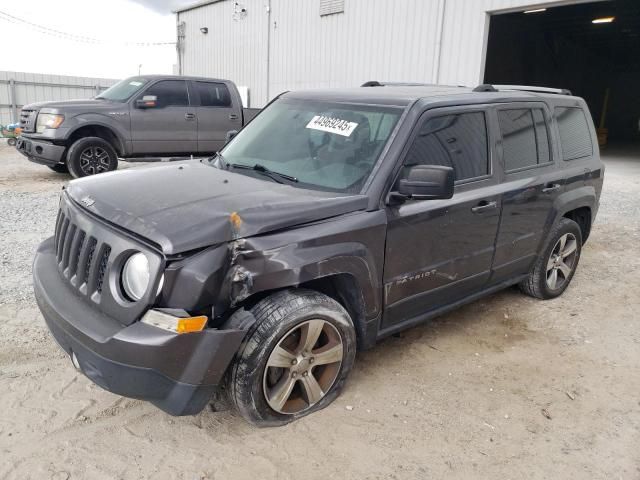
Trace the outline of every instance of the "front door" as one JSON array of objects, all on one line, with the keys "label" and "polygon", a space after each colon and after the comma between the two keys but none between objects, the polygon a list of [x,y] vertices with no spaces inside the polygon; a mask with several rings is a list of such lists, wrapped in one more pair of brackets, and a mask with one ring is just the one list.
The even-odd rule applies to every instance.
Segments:
[{"label": "front door", "polygon": [[[153,84],[140,94],[135,97],[131,107],[132,146],[134,154],[139,155],[151,154],[156,155],[197,153],[197,123],[196,108],[190,105],[186,80],[162,80]],[[137,108],[135,101],[146,96],[156,96],[155,106],[148,108]]]},{"label": "front door", "polygon": [[497,179],[493,172],[487,113],[484,108],[463,108],[432,109],[423,116],[405,154],[399,180],[415,164],[453,166],[456,177],[455,193],[451,200],[408,200],[400,206],[387,206],[388,225],[384,273],[384,290],[385,310],[382,329],[392,329],[402,323],[416,321],[431,311],[455,302],[485,287],[490,275],[501,209],[501,197],[497,191]]}]

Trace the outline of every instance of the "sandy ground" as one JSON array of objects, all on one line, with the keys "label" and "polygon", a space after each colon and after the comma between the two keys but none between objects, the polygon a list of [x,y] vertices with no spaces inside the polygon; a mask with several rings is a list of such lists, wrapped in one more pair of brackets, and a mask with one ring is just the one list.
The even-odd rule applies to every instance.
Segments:
[{"label": "sandy ground", "polygon": [[31,259],[37,243],[52,233],[59,188],[70,179],[25,161],[6,146],[0,146],[0,274],[0,400],[0,477],[11,479],[128,479],[157,478],[202,479],[424,479],[429,478],[640,479],[640,173],[640,155],[608,155],[606,180],[600,215],[584,252],[574,282],[562,298],[545,302],[533,300],[513,289],[499,293],[425,325],[408,331],[358,355],[354,371],[343,395],[329,408],[283,428],[256,430],[232,412],[216,413],[206,411],[195,417],[173,418],[143,402],[122,398],[104,391],[79,374],[50,337],[31,295]]}]

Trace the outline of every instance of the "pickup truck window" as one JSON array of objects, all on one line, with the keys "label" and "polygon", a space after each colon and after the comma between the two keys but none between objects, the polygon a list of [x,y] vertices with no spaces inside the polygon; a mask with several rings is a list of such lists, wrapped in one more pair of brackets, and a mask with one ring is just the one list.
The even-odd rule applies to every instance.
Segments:
[{"label": "pickup truck window", "polygon": [[[306,188],[349,193],[359,192],[370,175],[402,112],[399,107],[390,107],[280,99],[269,106],[235,137],[221,152],[226,163],[248,166],[260,165],[274,172],[295,177],[298,181],[295,186]],[[235,169],[238,173],[253,174],[249,169]]]},{"label": "pickup truck window", "polygon": [[164,80],[156,83],[143,92],[142,96],[153,95],[157,97],[156,103],[158,109],[169,106],[189,106],[189,101],[186,82],[182,80]]},{"label": "pickup truck window", "polygon": [[422,126],[418,135],[411,146],[404,163],[405,170],[409,167],[417,165],[433,165],[448,166],[454,168],[456,181],[468,180],[490,174],[489,163],[487,133],[485,114],[481,112],[467,112],[458,114],[447,115],[428,119]]},{"label": "pickup truck window", "polygon": [[503,154],[506,172],[548,163],[550,159],[548,134],[543,112],[539,109],[505,109],[498,111],[499,124],[503,140]]},{"label": "pickup truck window", "polygon": [[221,83],[205,82],[199,81],[195,82],[197,91],[200,98],[200,105],[208,107],[231,107],[231,97],[228,88],[225,84]]},{"label": "pickup truck window", "polygon": [[115,84],[96,97],[96,99],[101,99],[118,102],[124,102],[130,98],[144,87],[149,81],[140,77],[131,77],[123,80]]},{"label": "pickup truck window", "polygon": [[584,112],[581,108],[573,107],[555,107],[555,116],[557,120],[563,156],[565,161],[587,157],[593,155],[593,148],[588,125]]}]

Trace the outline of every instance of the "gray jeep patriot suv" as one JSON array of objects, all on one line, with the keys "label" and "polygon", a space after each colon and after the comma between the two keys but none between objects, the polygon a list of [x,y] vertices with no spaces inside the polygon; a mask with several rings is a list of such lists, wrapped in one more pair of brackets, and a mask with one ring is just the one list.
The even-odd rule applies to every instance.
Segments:
[{"label": "gray jeep patriot suv", "polygon": [[534,298],[549,299],[561,295],[570,283],[597,212],[604,171],[586,102],[563,91],[482,85],[475,89],[433,86],[387,86],[369,82],[370,87],[286,93],[277,98],[213,158],[74,180],[62,193],[54,236],[40,244],[33,267],[36,300],[52,333],[77,368],[97,384],[114,393],[147,400],[173,415],[197,414],[212,398],[228,398],[245,419],[258,425],[279,425],[326,407],[338,395],[354,363],[356,348],[371,348],[377,340],[513,284]]},{"label": "gray jeep patriot suv", "polygon": [[243,109],[240,94],[232,81],[196,77],[148,75],[124,79],[92,99],[34,103],[24,106],[21,112],[20,122],[23,132],[16,145],[17,150],[30,160],[47,166],[59,173],[69,172],[76,178],[114,170],[118,167],[118,157],[131,158],[166,156],[183,156],[191,154],[212,154],[224,145],[227,132],[239,129],[256,115],[258,109]]}]

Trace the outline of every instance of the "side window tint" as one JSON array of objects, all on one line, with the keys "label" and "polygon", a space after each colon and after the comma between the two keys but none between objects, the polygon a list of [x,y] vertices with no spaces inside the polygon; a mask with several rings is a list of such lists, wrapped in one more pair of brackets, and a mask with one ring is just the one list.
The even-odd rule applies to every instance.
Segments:
[{"label": "side window tint", "polygon": [[231,106],[231,98],[230,93],[226,85],[221,83],[203,82],[196,82],[196,87],[200,97],[201,106],[226,107]]},{"label": "side window tint", "polygon": [[141,97],[149,95],[155,95],[157,98],[157,107],[160,108],[170,106],[185,106],[189,105],[186,82],[181,80],[164,80],[153,85],[143,92]]},{"label": "side window tint", "polygon": [[503,140],[503,156],[505,164],[505,170],[508,171],[533,166],[538,164],[537,146],[532,111],[529,109],[514,109],[512,110],[502,110],[498,111],[498,116],[500,128]]},{"label": "side window tint", "polygon": [[593,155],[593,147],[586,116],[584,112],[581,108],[573,107],[557,107],[555,110],[555,116],[557,120],[563,156],[563,160],[572,160]]},{"label": "side window tint", "polygon": [[542,109],[510,109],[498,111],[498,116],[500,128],[503,140],[503,153],[506,172],[541,164],[545,164],[551,161],[548,131],[543,111]]},{"label": "side window tint", "polygon": [[547,123],[545,120],[544,114],[542,109],[532,109],[535,124],[537,149],[538,155],[538,163],[541,164],[547,163],[551,161]]},{"label": "side window tint", "polygon": [[439,165],[453,167],[457,181],[483,176],[489,174],[489,162],[487,132],[485,116],[484,112],[470,112],[443,116],[429,119],[423,124],[419,133],[411,146],[404,164],[405,169],[415,165]]}]

